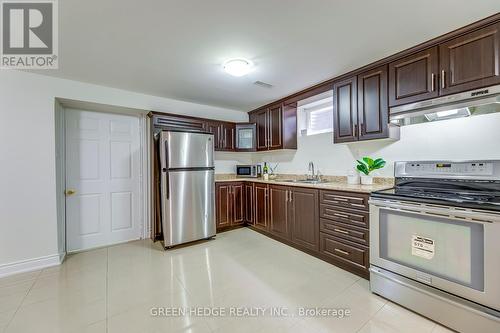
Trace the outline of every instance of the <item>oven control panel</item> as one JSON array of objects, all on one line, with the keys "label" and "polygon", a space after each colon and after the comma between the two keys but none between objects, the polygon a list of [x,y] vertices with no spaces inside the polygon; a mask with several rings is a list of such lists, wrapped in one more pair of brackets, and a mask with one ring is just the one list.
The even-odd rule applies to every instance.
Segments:
[{"label": "oven control panel", "polygon": [[410,162],[396,162],[395,167],[395,177],[411,177],[456,178],[468,178],[491,179],[495,179],[500,178],[500,161],[471,161],[463,162],[441,161],[414,161]]}]

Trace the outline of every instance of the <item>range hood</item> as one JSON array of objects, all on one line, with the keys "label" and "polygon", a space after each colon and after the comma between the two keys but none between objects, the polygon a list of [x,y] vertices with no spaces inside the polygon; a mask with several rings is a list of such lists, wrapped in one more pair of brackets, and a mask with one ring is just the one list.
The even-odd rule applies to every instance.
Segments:
[{"label": "range hood", "polygon": [[443,120],[461,117],[465,117],[491,113],[500,112],[500,85],[489,87],[437,98],[390,108],[390,119],[391,123],[403,126],[426,122],[438,121]]}]

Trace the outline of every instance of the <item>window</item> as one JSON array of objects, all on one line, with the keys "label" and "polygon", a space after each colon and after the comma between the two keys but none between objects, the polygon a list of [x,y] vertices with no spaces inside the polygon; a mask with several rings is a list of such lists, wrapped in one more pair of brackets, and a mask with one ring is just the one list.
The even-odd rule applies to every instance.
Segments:
[{"label": "window", "polygon": [[333,132],[333,102],[331,97],[327,97],[299,106],[299,123],[301,135],[309,136],[324,133]]},{"label": "window", "polygon": [[314,110],[306,110],[307,124],[306,131],[307,135],[313,135],[323,133],[332,132],[333,128],[333,110],[332,106],[328,106],[320,109]]}]

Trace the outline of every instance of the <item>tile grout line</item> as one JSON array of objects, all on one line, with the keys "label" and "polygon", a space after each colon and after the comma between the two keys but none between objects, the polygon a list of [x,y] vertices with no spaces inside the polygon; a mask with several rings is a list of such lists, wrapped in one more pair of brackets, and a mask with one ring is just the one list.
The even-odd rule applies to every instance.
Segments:
[{"label": "tile grout line", "polygon": [[23,298],[17,307],[14,313],[10,319],[7,323],[5,327],[5,331],[6,331],[14,319],[25,300],[28,295],[32,289],[36,282],[40,276],[43,270],[44,269],[40,270],[36,276],[33,280],[33,282],[30,287],[25,294]]},{"label": "tile grout line", "polygon": [[385,302],[384,305],[379,308],[367,321],[363,323],[363,326],[358,330],[355,332],[360,332],[368,323],[369,322],[384,308],[387,304],[387,302]]}]

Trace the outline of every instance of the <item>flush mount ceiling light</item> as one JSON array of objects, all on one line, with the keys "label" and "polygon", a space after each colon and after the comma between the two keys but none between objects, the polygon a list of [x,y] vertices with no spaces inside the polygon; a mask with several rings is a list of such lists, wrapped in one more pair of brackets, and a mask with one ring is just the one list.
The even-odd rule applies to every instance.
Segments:
[{"label": "flush mount ceiling light", "polygon": [[236,77],[240,77],[245,75],[249,73],[252,69],[252,64],[249,60],[238,58],[240,59],[232,59],[225,62],[223,66],[225,72],[226,72],[231,75]]}]

